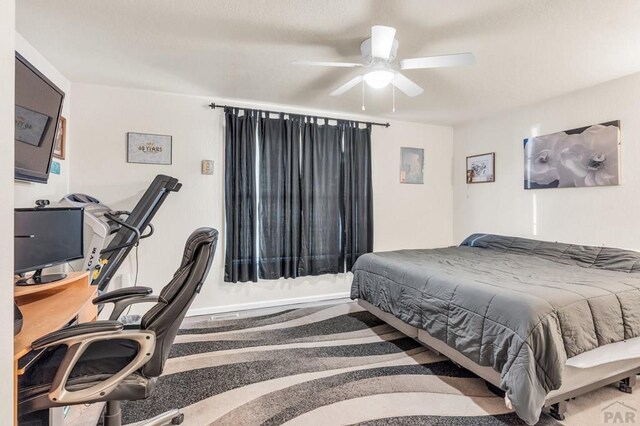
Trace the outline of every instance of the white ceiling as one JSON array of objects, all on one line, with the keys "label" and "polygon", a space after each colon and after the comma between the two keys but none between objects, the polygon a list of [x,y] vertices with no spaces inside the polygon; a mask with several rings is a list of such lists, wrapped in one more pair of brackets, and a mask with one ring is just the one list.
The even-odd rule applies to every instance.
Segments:
[{"label": "white ceiling", "polygon": [[397,92],[397,111],[391,114],[391,88],[367,92],[367,114],[386,118],[444,124],[456,124],[548,98],[640,71],[640,0],[395,0],[129,0],[20,0],[16,2],[17,30],[70,80],[198,95],[260,101],[359,114],[361,90],[353,90],[336,99],[327,94],[356,74],[358,70],[301,67],[290,64],[294,60],[359,60],[359,43],[369,36],[371,24],[396,26],[399,43],[398,59],[470,51],[476,54],[477,63],[469,68],[404,71],[426,91],[414,99]]}]

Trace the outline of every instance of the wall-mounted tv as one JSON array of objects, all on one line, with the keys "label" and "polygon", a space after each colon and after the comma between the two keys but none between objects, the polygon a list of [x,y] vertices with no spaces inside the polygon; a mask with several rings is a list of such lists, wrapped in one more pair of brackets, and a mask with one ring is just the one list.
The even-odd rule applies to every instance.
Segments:
[{"label": "wall-mounted tv", "polygon": [[54,84],[16,51],[15,70],[15,179],[43,183],[48,182],[53,147],[64,98],[64,93]]}]

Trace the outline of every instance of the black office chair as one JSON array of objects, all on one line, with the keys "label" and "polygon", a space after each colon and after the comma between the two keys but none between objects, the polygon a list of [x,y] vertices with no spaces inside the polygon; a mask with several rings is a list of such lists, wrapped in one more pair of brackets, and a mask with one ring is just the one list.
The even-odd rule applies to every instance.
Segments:
[{"label": "black office chair", "polygon": [[[93,304],[114,303],[114,309],[109,320],[80,324],[56,331],[34,342],[32,346],[34,350],[44,349],[41,355],[19,380],[18,411],[21,417],[37,411],[62,406],[106,401],[104,420],[105,426],[121,426],[120,401],[145,399],[150,395],[168,357],[170,349],[184,316],[208,275],[215,252],[218,235],[217,229],[201,228],[191,234],[186,244],[180,267],[158,296],[151,296],[152,289],[147,287],[135,287],[119,289],[102,295],[93,300]],[[125,325],[117,320],[125,308],[133,303],[157,302],[141,319],[138,325]],[[148,420],[144,425],[181,424],[185,416],[176,409]]]}]

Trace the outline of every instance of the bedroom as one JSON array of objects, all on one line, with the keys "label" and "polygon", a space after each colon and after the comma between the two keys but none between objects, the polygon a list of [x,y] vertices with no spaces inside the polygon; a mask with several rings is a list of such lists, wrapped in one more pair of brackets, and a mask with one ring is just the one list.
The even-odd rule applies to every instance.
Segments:
[{"label": "bedroom", "polygon": [[[111,252],[94,283],[101,291],[160,291],[173,280],[189,235],[201,226],[213,228],[209,276],[188,303],[171,352],[161,359],[162,376],[149,379],[148,398],[122,402],[123,424],[142,421],[168,410],[181,408],[185,424],[527,424],[607,424],[640,408],[637,393],[619,392],[632,387],[638,363],[626,347],[640,332],[634,312],[640,301],[618,295],[620,287],[637,289],[633,263],[640,244],[634,216],[639,199],[640,69],[638,2],[498,0],[473,2],[365,1],[132,2],[2,0],[2,122],[3,200],[2,271],[8,275],[38,269],[18,268],[11,261],[17,253],[14,208],[31,209],[37,200],[49,200],[53,208],[68,194],[88,194],[110,211],[140,210],[141,241]],[[538,319],[540,305],[524,302],[512,285],[530,278],[553,309],[544,312],[551,325],[528,361],[549,362],[542,375],[557,373],[555,381],[518,392],[503,363],[524,359],[509,355],[509,343],[499,343],[506,356],[482,357],[472,338],[486,331],[479,318],[497,321],[514,305]],[[34,70],[65,94],[60,104],[66,127],[51,137],[59,146],[46,164],[46,183],[16,177],[17,158],[25,144],[9,121],[20,107],[16,53],[24,59],[24,72]],[[15,405],[26,385],[15,378],[19,335],[2,327],[0,344],[15,351],[0,350],[0,414],[5,425],[31,404]],[[54,424],[95,424],[105,403],[54,404],[46,392],[38,403],[66,406],[47,413]],[[583,300],[603,295],[613,291],[621,306],[588,304],[588,309],[569,312],[568,318],[591,316],[592,322],[572,328],[560,312],[570,293]],[[447,308],[425,300],[457,287],[470,289],[460,306],[478,317],[455,316],[449,295]],[[556,401],[547,398],[571,368],[603,381],[585,380]],[[604,358],[598,371],[563,364],[590,352]],[[458,324],[459,340],[438,333],[434,320],[441,314],[447,324]],[[85,207],[85,226],[96,202],[67,199],[65,207]],[[72,275],[86,267],[81,259],[52,269]],[[572,289],[545,290],[565,273]],[[134,304],[124,314],[143,315],[153,304]],[[177,179],[165,181],[168,193],[151,184],[159,174]],[[304,65],[304,61],[341,62],[341,67]],[[40,372],[44,357],[36,358],[26,371]],[[402,251],[397,262],[375,254]],[[493,297],[504,301],[492,317]],[[11,309],[8,296],[1,310],[7,317]],[[436,252],[409,252],[458,246]],[[507,241],[490,235],[525,238]],[[530,240],[560,243],[537,246]],[[97,318],[108,320],[109,306]],[[24,353],[35,351],[33,338]]]}]

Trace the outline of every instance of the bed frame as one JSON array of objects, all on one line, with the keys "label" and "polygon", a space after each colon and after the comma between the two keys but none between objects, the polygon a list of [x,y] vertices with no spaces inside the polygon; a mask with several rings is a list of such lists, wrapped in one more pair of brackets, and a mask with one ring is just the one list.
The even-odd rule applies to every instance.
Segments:
[{"label": "bed frame", "polygon": [[[608,385],[617,383],[620,390],[631,394],[636,383],[636,375],[640,373],[640,358],[622,360],[586,368],[577,368],[569,365],[565,366],[561,388],[547,394],[543,411],[558,420],[564,420],[567,407],[567,401],[588,392]],[[491,367],[481,366],[445,343],[429,335],[426,331],[407,324],[394,316],[379,309],[366,301],[359,299],[358,304],[374,315],[408,336],[414,339],[431,350],[448,358],[455,363],[479,376],[486,381],[490,390],[500,394],[500,374]],[[592,350],[597,351],[602,348]],[[503,392],[500,396],[504,396]]]}]

